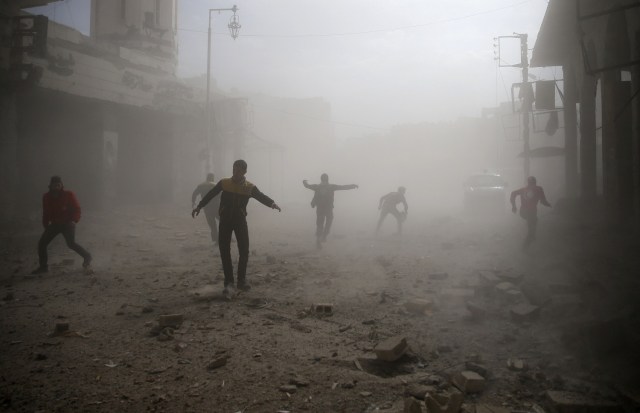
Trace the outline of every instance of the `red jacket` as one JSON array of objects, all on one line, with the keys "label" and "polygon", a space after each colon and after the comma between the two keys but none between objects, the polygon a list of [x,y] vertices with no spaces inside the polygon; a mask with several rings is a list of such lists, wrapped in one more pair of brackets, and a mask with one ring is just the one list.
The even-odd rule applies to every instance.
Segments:
[{"label": "red jacket", "polygon": [[534,185],[530,185],[523,188],[516,190],[511,193],[510,201],[513,207],[517,205],[515,202],[518,195],[521,199],[521,211],[530,212],[537,212],[537,204],[540,203],[545,206],[550,206],[546,198],[542,187]]},{"label": "red jacket", "polygon": [[43,197],[43,224],[45,227],[50,224],[66,224],[72,222],[76,223],[80,220],[81,214],[81,209],[78,201],[74,193],[71,191],[62,189],[59,194],[60,195],[55,196],[50,192],[45,193]]}]

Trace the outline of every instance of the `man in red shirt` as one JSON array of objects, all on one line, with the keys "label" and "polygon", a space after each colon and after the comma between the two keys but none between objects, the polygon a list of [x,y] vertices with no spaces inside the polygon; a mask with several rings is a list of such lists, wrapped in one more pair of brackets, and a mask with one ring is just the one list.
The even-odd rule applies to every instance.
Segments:
[{"label": "man in red shirt", "polygon": [[510,200],[512,207],[512,212],[515,213],[518,211],[516,205],[516,199],[519,195],[521,200],[520,211],[520,216],[527,221],[528,227],[528,232],[524,242],[523,248],[528,247],[535,238],[536,234],[537,218],[537,206],[538,202],[547,207],[551,207],[546,198],[542,187],[538,186],[537,187],[536,178],[530,175],[527,180],[528,185],[526,187],[516,190],[511,193]]},{"label": "man in red shirt", "polygon": [[83,257],[83,266],[86,270],[89,268],[92,258],[89,252],[75,242],[75,225],[80,220],[81,212],[79,203],[75,195],[72,191],[64,190],[60,176],[53,176],[50,181],[49,190],[43,197],[43,215],[42,222],[45,229],[38,244],[39,266],[32,274],[39,274],[48,272],[48,263],[47,246],[58,234],[62,233],[69,248],[73,250]]}]

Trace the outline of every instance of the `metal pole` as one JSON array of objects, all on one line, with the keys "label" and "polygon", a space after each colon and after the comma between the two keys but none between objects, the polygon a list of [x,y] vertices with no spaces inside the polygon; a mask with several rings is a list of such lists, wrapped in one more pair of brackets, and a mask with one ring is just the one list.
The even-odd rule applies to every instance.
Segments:
[{"label": "metal pole", "polygon": [[520,34],[521,48],[522,80],[522,86],[525,87],[525,92],[523,95],[523,130],[524,152],[524,179],[526,180],[530,175],[530,146],[529,115],[531,108],[532,101],[531,100],[528,78],[528,47],[527,43],[528,38],[528,34]]},{"label": "metal pole", "polygon": [[205,139],[207,155],[206,160],[206,171],[207,173],[211,172],[211,145],[210,140],[211,136],[210,105],[210,83],[211,49],[211,10],[209,10],[208,17],[209,15],[208,26],[208,38],[207,61],[207,68],[206,91],[206,113],[205,117],[206,121],[206,139]]}]

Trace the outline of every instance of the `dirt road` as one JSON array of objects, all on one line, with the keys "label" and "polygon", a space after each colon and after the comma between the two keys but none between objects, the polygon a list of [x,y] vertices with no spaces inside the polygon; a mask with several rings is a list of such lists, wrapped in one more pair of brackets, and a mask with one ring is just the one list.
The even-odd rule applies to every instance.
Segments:
[{"label": "dirt road", "polygon": [[[480,371],[485,380],[481,392],[463,396],[467,412],[477,403],[529,411],[549,403],[547,390],[570,390],[622,403],[620,394],[611,390],[629,377],[612,374],[606,365],[595,365],[570,341],[585,331],[573,328],[602,314],[617,314],[618,295],[597,299],[603,288],[637,294],[637,284],[610,276],[606,288],[593,277],[610,270],[629,273],[637,262],[615,267],[607,257],[589,255],[590,247],[576,242],[589,233],[550,214],[541,219],[538,242],[526,254],[519,250],[525,227],[516,216],[471,217],[456,213],[409,216],[404,236],[391,235],[393,224],[389,221],[378,238],[372,236],[375,217],[351,215],[337,209],[334,230],[323,250],[315,250],[313,211],[286,205],[283,213],[252,207],[249,218],[251,249],[248,278],[254,288],[230,301],[223,299],[220,257],[210,241],[204,217],[193,221],[188,212],[169,207],[120,209],[109,213],[87,213],[79,225],[77,239],[94,254],[94,274],[85,275],[80,268],[81,260],[58,239],[50,246],[51,270],[43,276],[27,276],[36,264],[37,220],[27,223],[29,231],[3,230],[0,301],[0,404],[5,411],[65,411],[276,412],[282,411],[343,412],[403,411],[404,397],[408,392],[423,398],[425,391],[450,392],[450,379],[470,368]],[[380,341],[398,335],[406,337],[411,351],[395,363],[377,362],[374,349]],[[183,322],[162,331],[157,327],[159,315],[183,314]],[[510,311],[523,302],[540,308],[519,318]],[[332,315],[319,315],[309,310],[314,303],[331,303]],[[70,329],[62,335],[51,335],[57,323],[68,323]]]}]

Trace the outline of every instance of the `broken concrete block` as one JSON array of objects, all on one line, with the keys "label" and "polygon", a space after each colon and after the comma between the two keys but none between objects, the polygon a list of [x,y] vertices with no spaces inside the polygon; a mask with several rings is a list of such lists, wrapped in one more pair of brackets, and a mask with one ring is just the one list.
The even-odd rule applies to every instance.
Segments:
[{"label": "broken concrete block", "polygon": [[524,360],[515,358],[509,358],[507,361],[507,365],[510,370],[517,371],[524,371],[528,369],[528,365],[527,364]]},{"label": "broken concrete block", "polygon": [[62,335],[68,332],[69,330],[69,323],[65,322],[59,322],[61,323],[56,323],[54,330],[52,334],[53,336]]},{"label": "broken concrete block", "polygon": [[455,390],[445,394],[438,394],[428,395],[425,399],[425,403],[428,413],[458,413],[462,405],[463,398],[463,394]]},{"label": "broken concrete block", "polygon": [[396,336],[388,339],[380,343],[376,346],[374,350],[377,358],[381,360],[386,361],[392,362],[397,360],[404,355],[408,348],[408,345],[405,336]]},{"label": "broken concrete block", "polygon": [[585,395],[579,393],[563,391],[546,391],[547,404],[552,413],[620,413],[625,410],[618,404],[614,402]]},{"label": "broken concrete block", "polygon": [[291,394],[296,392],[297,390],[297,386],[293,385],[283,385],[279,387],[279,389],[281,392],[285,392]]},{"label": "broken concrete block", "polygon": [[476,273],[478,273],[478,277],[481,283],[482,284],[486,285],[490,285],[492,286],[497,284],[501,281],[500,280],[494,271],[485,270],[481,270]]},{"label": "broken concrete block", "polygon": [[333,313],[333,304],[327,303],[319,303],[317,304],[313,304],[311,307],[311,312],[316,315],[332,315]]},{"label": "broken concrete block", "polygon": [[465,362],[465,368],[470,371],[477,372],[480,376],[484,377],[488,377],[489,376],[489,372],[487,368],[483,365],[475,362],[470,361],[466,361],[468,362]]},{"label": "broken concrete block", "polygon": [[422,405],[419,401],[412,397],[409,397],[404,399],[404,407],[403,412],[406,413],[423,413]]},{"label": "broken concrete block", "polygon": [[158,324],[160,327],[164,327],[179,328],[182,323],[184,319],[184,314],[171,314],[169,315],[160,315],[158,319]]},{"label": "broken concrete block", "polygon": [[427,311],[430,311],[434,309],[434,305],[432,301],[427,299],[411,299],[404,304],[405,309],[409,312],[415,314],[423,314]]},{"label": "broken concrete block", "polygon": [[510,313],[512,320],[519,322],[528,322],[536,320],[539,316],[540,312],[540,307],[529,304],[523,303],[515,306],[511,308]]},{"label": "broken concrete block", "polygon": [[223,366],[227,364],[228,356],[222,356],[213,360],[207,365],[207,369],[209,370],[213,370]]},{"label": "broken concrete block", "polygon": [[438,390],[435,386],[419,384],[420,383],[410,383],[407,387],[404,394],[412,396],[418,399],[423,400],[426,398],[427,394],[431,394],[436,392]]},{"label": "broken concrete block", "polygon": [[453,380],[453,384],[464,393],[479,393],[483,391],[485,383],[485,379],[477,373],[472,371],[463,371],[454,376]]},{"label": "broken concrete block", "polygon": [[448,277],[448,273],[446,272],[439,272],[435,273],[431,273],[428,275],[429,279],[434,280],[443,280],[447,278]]},{"label": "broken concrete block", "polygon": [[471,316],[475,319],[481,319],[485,317],[487,312],[487,310],[483,307],[471,301],[466,301],[465,305],[467,309],[471,314]]}]

